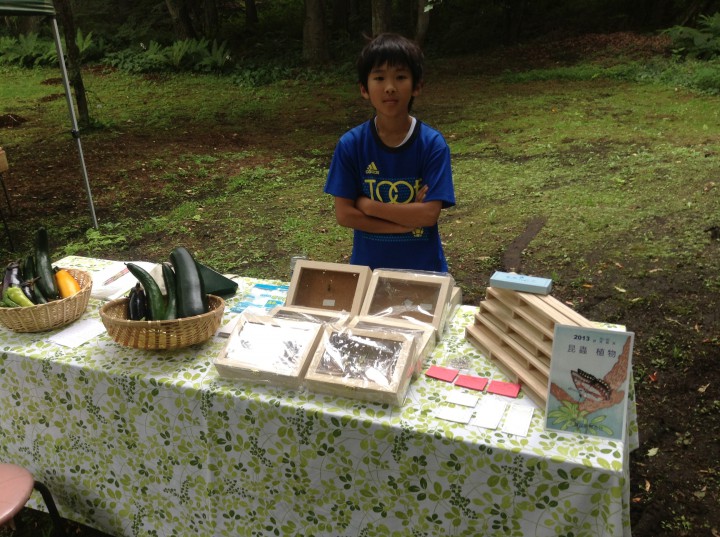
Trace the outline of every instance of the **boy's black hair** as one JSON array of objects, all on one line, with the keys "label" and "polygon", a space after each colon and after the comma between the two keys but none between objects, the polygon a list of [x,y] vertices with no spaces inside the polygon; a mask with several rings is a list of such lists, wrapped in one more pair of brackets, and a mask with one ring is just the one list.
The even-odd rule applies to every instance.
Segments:
[{"label": "boy's black hair", "polygon": [[371,40],[362,50],[357,62],[358,82],[367,90],[369,75],[373,68],[387,64],[393,66],[404,66],[410,70],[412,78],[413,88],[417,88],[422,83],[423,77],[423,67],[424,57],[420,46],[415,42],[403,36],[393,33],[381,33]]}]

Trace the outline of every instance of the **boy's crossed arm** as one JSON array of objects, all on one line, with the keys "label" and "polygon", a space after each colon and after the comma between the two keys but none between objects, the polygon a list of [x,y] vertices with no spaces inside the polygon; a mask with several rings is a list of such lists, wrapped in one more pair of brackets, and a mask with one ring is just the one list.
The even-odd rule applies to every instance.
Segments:
[{"label": "boy's crossed arm", "polygon": [[355,200],[335,197],[335,205],[336,217],[339,225],[373,233],[405,233],[419,227],[433,226],[437,222],[443,204],[440,200],[424,202],[424,198],[427,192],[427,184],[420,189],[413,203],[405,204],[397,204],[385,203],[362,196]]}]

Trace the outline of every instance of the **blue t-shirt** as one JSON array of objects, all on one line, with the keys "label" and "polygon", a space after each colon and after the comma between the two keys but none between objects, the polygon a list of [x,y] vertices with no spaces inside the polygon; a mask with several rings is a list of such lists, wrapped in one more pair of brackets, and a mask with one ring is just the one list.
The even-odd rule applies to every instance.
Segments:
[{"label": "blue t-shirt", "polygon": [[[409,139],[399,147],[387,147],[378,136],[374,121],[370,120],[345,133],[338,142],[329,170],[324,192],[337,197],[355,200],[361,195],[388,203],[412,203],[422,185],[427,184],[429,188],[424,201],[442,201],[443,208],[453,206],[455,202],[449,148],[444,138],[438,131],[419,121]],[[448,271],[437,224],[429,227],[417,228],[411,232],[398,234],[385,234],[371,233],[355,230],[352,253],[350,263],[377,268],[392,268],[441,272]]]}]

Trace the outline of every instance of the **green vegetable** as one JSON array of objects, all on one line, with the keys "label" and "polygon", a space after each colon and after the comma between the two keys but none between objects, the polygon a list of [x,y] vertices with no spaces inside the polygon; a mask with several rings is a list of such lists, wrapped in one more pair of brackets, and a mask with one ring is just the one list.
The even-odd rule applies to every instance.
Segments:
[{"label": "green vegetable", "polygon": [[35,259],[33,255],[28,255],[24,263],[23,274],[26,281],[31,282],[34,304],[45,304],[47,301],[42,293],[42,292],[37,284],[37,279],[35,275]]},{"label": "green vegetable", "polygon": [[41,228],[37,231],[35,245],[35,273],[38,278],[37,284],[44,297],[49,300],[57,299],[59,295],[56,285],[49,254],[48,239],[48,235],[45,228]]},{"label": "green vegetable", "polygon": [[7,289],[7,297],[14,303],[22,307],[33,306],[34,304],[31,300],[27,298],[20,287],[11,287]]},{"label": "green vegetable", "polygon": [[165,320],[165,300],[159,286],[152,276],[146,270],[139,266],[132,263],[126,263],[127,268],[143,287],[147,303],[147,307],[146,316],[147,320]]},{"label": "green vegetable", "polygon": [[162,264],[162,269],[163,279],[167,293],[165,319],[168,320],[177,319],[176,289],[176,280],[174,271],[171,264],[167,262]]},{"label": "green vegetable", "polygon": [[8,294],[9,289],[12,289],[12,287],[8,288],[4,288],[3,290],[2,297],[2,301],[5,306],[10,307],[19,307],[19,304],[18,304],[11,300]]},{"label": "green vegetable", "polygon": [[177,247],[170,253],[170,260],[175,272],[176,286],[177,317],[181,318],[194,316],[206,313],[208,309],[207,296],[204,289],[204,284],[197,265],[194,259],[185,247]]}]

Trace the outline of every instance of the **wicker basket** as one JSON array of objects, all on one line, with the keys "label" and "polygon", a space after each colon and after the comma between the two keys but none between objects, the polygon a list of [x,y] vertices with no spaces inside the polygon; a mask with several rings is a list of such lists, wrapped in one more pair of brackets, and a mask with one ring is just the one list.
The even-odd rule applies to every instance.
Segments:
[{"label": "wicker basket", "polygon": [[127,319],[128,298],[122,298],[108,302],[101,307],[100,314],[102,321],[113,340],[121,345],[134,348],[152,350],[178,349],[206,341],[215,334],[220,325],[225,306],[224,299],[214,295],[208,295],[209,312],[200,315],[173,320],[155,321],[132,321]]},{"label": "wicker basket", "polygon": [[81,290],[73,296],[34,306],[7,308],[0,308],[0,323],[9,329],[18,332],[40,332],[52,330],[69,324],[81,317],[87,308],[92,288],[92,279],[90,273],[80,270],[68,268],[67,271],[79,282]]}]

